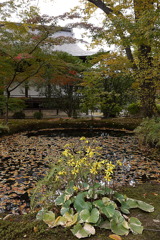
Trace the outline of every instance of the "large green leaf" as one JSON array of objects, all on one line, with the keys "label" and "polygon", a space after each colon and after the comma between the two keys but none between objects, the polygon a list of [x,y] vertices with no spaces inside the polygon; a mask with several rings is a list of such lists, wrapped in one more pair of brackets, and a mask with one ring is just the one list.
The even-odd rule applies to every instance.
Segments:
[{"label": "large green leaf", "polygon": [[108,217],[106,218],[110,218],[108,219],[112,218],[115,213],[115,207],[111,204],[101,209],[102,213],[103,213]]},{"label": "large green leaf", "polygon": [[71,228],[72,233],[78,238],[80,239],[81,238],[85,238],[91,236],[89,235],[94,235],[95,233],[95,228],[91,225],[87,223],[86,222],[84,226],[83,226],[80,224],[76,224],[73,228],[72,230]]},{"label": "large green leaf", "polygon": [[55,204],[58,205],[62,205],[65,201],[65,194],[64,193],[62,194],[55,199]]},{"label": "large green leaf", "polygon": [[47,224],[48,224],[49,227],[53,227],[52,226],[55,221],[55,214],[51,211],[49,211],[43,215],[43,221]]},{"label": "large green leaf", "polygon": [[48,212],[49,211],[43,208],[37,213],[36,218],[38,220],[43,220],[43,218],[44,214]]},{"label": "large green leaf", "polygon": [[106,221],[101,222],[99,225],[100,228],[109,229],[111,229],[111,225],[109,220],[104,220]]},{"label": "large green leaf", "polygon": [[139,200],[137,201],[138,207],[139,208],[144,211],[149,212],[153,212],[154,211],[154,207],[151,205],[142,201]]},{"label": "large green leaf", "polygon": [[93,202],[94,203],[92,204],[100,209],[102,209],[104,206],[105,208],[105,206],[102,200],[97,200]]},{"label": "large green leaf", "polygon": [[119,211],[115,210],[115,213],[113,217],[110,222],[111,226],[111,228],[112,232],[118,235],[128,235],[129,231],[129,227],[128,223],[124,218]]},{"label": "large green leaf", "polygon": [[117,200],[121,203],[126,200],[126,196],[117,192],[114,193],[114,198],[116,198],[116,200]]},{"label": "large green leaf", "polygon": [[77,222],[78,217],[78,213],[77,213],[74,215],[73,215],[68,212],[66,212],[63,217],[67,220],[66,221],[64,225],[65,227],[69,227],[73,225]]},{"label": "large green leaf", "polygon": [[97,200],[93,202],[94,205],[99,208],[101,213],[105,214],[108,218],[110,218],[115,214],[115,210],[116,204],[113,204],[111,201],[106,207],[106,203],[105,203],[101,200]]},{"label": "large green leaf", "polygon": [[142,226],[140,221],[136,218],[135,217],[131,217],[128,222],[129,222],[129,226],[131,230],[134,234],[142,234],[143,230],[143,226]]},{"label": "large green leaf", "polygon": [[131,213],[129,212],[130,206],[125,202],[121,202],[121,207],[120,208],[123,213],[127,214]]},{"label": "large green leaf", "polygon": [[127,198],[126,200],[126,204],[130,207],[128,208],[137,208],[138,206],[137,200],[131,198]]},{"label": "large green leaf", "polygon": [[88,233],[84,230],[82,225],[81,224],[78,224],[74,225],[74,226],[71,230],[73,234],[74,235],[78,238],[83,238],[88,237]]},{"label": "large green leaf", "polygon": [[69,199],[71,200],[67,200],[62,206],[60,211],[61,215],[64,215],[65,213],[70,211],[70,206],[73,202],[73,199]]},{"label": "large green leaf", "polygon": [[96,208],[94,208],[90,211],[87,209],[82,210],[79,215],[80,219],[80,222],[94,223],[98,223],[97,222],[99,218],[99,214],[100,216],[98,209]]},{"label": "large green leaf", "polygon": [[118,223],[113,219],[112,218],[110,225],[111,223],[111,228],[112,232],[118,235],[128,235],[129,231],[128,223],[124,220],[123,222]]},{"label": "large green leaf", "polygon": [[91,225],[87,223],[85,223],[84,227],[83,227],[86,232],[88,232],[89,235],[88,236],[96,234],[95,233],[95,228]]},{"label": "large green leaf", "polygon": [[117,207],[116,203],[109,198],[105,197],[103,197],[102,200],[105,205],[113,205],[115,209],[116,207],[117,209]]},{"label": "large green leaf", "polygon": [[74,206],[74,207],[78,213],[79,212],[82,211],[84,209],[86,209],[91,210],[92,208],[92,204],[89,202],[87,202],[83,199],[87,196],[87,192],[80,192],[82,193],[77,193],[79,194],[75,197]]}]

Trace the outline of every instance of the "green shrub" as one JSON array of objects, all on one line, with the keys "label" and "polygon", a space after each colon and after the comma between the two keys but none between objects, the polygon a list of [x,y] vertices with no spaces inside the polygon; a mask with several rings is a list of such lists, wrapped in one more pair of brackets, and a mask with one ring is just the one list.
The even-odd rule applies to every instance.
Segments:
[{"label": "green shrub", "polygon": [[15,112],[12,117],[15,119],[24,119],[25,117],[25,113],[21,111],[17,112]]},{"label": "green shrub", "polygon": [[129,113],[129,114],[134,115],[138,115],[140,112],[140,104],[138,103],[131,103],[127,108],[127,109]]},{"label": "green shrub", "polygon": [[35,112],[33,115],[34,118],[37,119],[42,119],[43,117],[43,113],[41,112]]},{"label": "green shrub", "polygon": [[10,132],[9,131],[9,127],[6,125],[0,124],[0,135],[6,133]]},{"label": "green shrub", "polygon": [[135,133],[136,133],[139,139],[140,143],[152,146],[153,147],[155,147],[160,148],[160,118],[154,118],[150,119],[145,119],[140,125],[140,126],[135,129]]},{"label": "green shrub", "polygon": [[158,104],[156,105],[158,114],[160,115],[160,104]]}]

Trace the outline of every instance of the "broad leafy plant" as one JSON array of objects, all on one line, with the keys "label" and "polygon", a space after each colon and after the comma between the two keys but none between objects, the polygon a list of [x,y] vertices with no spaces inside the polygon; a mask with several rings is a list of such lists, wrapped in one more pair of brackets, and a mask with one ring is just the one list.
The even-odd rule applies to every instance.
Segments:
[{"label": "broad leafy plant", "polygon": [[54,172],[54,180],[53,184],[59,181],[61,183],[61,187],[55,191],[54,195],[50,196],[50,200],[54,206],[55,211],[47,210],[47,208],[42,208],[37,214],[36,218],[39,220],[43,220],[48,226],[52,228],[57,226],[70,227],[73,234],[78,238],[84,238],[96,234],[96,227],[107,229],[111,230],[114,234],[121,235],[127,235],[130,231],[134,234],[141,234],[143,230],[143,227],[140,221],[136,218],[127,216],[132,208],[138,208],[144,211],[150,212],[154,211],[154,207],[142,201],[133,199],[119,193],[111,188],[108,187],[108,184],[112,178],[117,167],[120,167],[121,163],[119,162],[113,164],[107,160],[104,160],[100,155],[99,148],[89,145],[89,141],[83,137],[80,140],[82,144],[78,145],[78,149],[73,145],[67,145],[65,150],[62,153],[62,157],[59,161],[59,165]]}]

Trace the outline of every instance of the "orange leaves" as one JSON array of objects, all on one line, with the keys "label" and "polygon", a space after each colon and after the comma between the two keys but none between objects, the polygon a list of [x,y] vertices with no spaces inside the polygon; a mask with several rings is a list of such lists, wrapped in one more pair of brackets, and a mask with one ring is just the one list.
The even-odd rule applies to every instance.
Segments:
[{"label": "orange leaves", "polygon": [[110,234],[112,235],[109,235],[109,239],[110,238],[114,240],[122,240],[122,238],[118,235],[114,234]]}]

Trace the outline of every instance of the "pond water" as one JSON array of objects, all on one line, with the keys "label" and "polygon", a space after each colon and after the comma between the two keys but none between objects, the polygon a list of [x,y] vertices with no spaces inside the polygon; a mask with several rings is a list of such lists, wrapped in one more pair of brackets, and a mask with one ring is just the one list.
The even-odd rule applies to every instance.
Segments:
[{"label": "pond water", "polygon": [[92,140],[96,139],[97,145],[102,147],[102,156],[112,161],[121,160],[124,166],[123,171],[121,171],[117,178],[117,184],[128,184],[133,185],[147,181],[155,180],[159,179],[160,171],[160,162],[156,161],[159,159],[152,159],[148,153],[139,149],[136,138],[130,133],[127,134],[122,132],[99,130],[94,129],[79,131],[72,129],[66,131],[62,130],[42,130],[38,132],[34,132],[15,134],[11,136],[5,136],[0,139],[0,212],[16,213],[23,213],[29,211],[29,204],[30,200],[28,194],[29,190],[34,187],[37,181],[42,178],[48,170],[50,162],[54,160],[63,150],[66,143],[78,143],[80,136],[86,136]]}]

